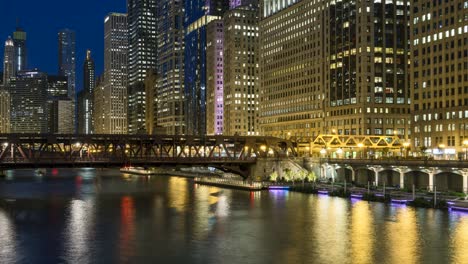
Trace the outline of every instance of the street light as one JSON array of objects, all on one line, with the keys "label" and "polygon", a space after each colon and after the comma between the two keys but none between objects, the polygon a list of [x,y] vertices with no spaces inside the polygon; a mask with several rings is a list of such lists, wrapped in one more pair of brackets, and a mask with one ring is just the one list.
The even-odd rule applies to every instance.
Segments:
[{"label": "street light", "polygon": [[441,151],[441,156],[443,160],[445,153],[444,148],[445,150],[445,144],[439,144],[438,147]]},{"label": "street light", "polygon": [[342,148],[339,148],[336,152],[338,156],[338,158],[341,158],[342,156],[343,151]]},{"label": "street light", "polygon": [[463,142],[463,144],[465,152],[465,159],[468,159],[468,139],[465,139]]},{"label": "street light", "polygon": [[360,154],[360,158],[364,158],[363,157],[362,149],[364,145],[362,143],[358,143],[357,146],[359,150]]},{"label": "street light", "polygon": [[322,148],[320,151],[320,153],[322,156],[323,157],[326,155],[327,151],[325,148]]},{"label": "street light", "polygon": [[408,155],[408,149],[410,145],[410,143],[409,142],[405,142],[404,141],[403,146],[405,150],[405,157],[409,156]]}]

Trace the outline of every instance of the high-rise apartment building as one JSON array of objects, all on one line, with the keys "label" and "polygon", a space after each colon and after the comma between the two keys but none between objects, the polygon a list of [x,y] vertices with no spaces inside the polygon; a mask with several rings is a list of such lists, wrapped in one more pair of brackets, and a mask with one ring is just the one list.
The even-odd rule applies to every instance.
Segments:
[{"label": "high-rise apartment building", "polygon": [[47,100],[47,89],[48,85],[47,74],[39,71],[36,69],[34,70],[17,72],[17,77],[14,86],[10,91],[11,103],[11,132],[16,133],[48,133]]},{"label": "high-rise apartment building", "polygon": [[94,106],[95,134],[127,134],[127,105],[128,63],[127,59],[128,51],[128,43],[127,14],[112,13],[105,17],[104,28],[104,78],[96,88],[94,94]]},{"label": "high-rise apartment building", "polygon": [[128,28],[128,44],[129,48],[128,57],[128,63],[129,67],[128,74],[129,75],[128,80],[129,85],[133,85],[138,82],[144,82],[147,69],[156,69],[156,4],[157,0],[127,0]]},{"label": "high-rise apartment building", "polygon": [[228,11],[224,16],[224,66],[224,107],[224,134],[229,135],[258,135],[260,130],[258,126],[259,108],[259,88],[260,82],[259,78],[260,72],[259,61],[260,63],[259,40],[259,24],[258,7],[246,5]]},{"label": "high-rise apartment building", "polygon": [[224,33],[223,20],[221,19],[210,21],[207,27],[206,65],[207,83],[206,92],[206,133],[209,135],[216,135],[223,134],[224,92],[223,72],[224,68],[223,56],[224,40]]},{"label": "high-rise apartment building", "polygon": [[157,74],[156,70],[148,70],[147,75],[145,82],[146,106],[145,119],[145,123],[146,131],[149,135],[154,134],[157,123],[157,97],[155,96],[156,90],[157,78]]},{"label": "high-rise apartment building", "polygon": [[206,77],[207,73],[206,66],[207,25],[212,21],[221,18],[224,13],[229,7],[229,0],[215,0],[209,1],[205,0],[185,1],[185,13],[184,26],[186,30],[185,34],[185,54],[184,59],[185,63],[184,76],[185,111],[186,127],[186,133],[190,135],[206,135],[206,94],[207,82]]},{"label": "high-rise apartment building", "polygon": [[168,134],[176,135],[185,134],[184,103],[184,6],[184,2],[179,0],[162,0],[157,2],[156,16],[157,20],[157,72],[153,102],[158,106],[153,108],[155,112],[154,116],[158,126]]},{"label": "high-rise apartment building", "polygon": [[363,135],[399,136],[407,140],[409,129],[409,85],[408,81],[409,45],[409,15],[410,7],[408,1],[378,1],[366,2],[344,1],[320,2],[307,0],[290,2],[271,0],[263,4],[262,39],[262,96],[261,123],[264,134],[308,140],[320,134]]},{"label": "high-rise apartment building", "polygon": [[94,130],[93,129],[93,125],[94,121],[92,117],[93,117],[93,95],[95,88],[95,66],[94,61],[91,55],[91,51],[87,49],[86,53],[86,57],[85,61],[83,65],[83,80],[84,88],[78,96],[78,132],[82,134],[92,134]]},{"label": "high-rise apartment building", "polygon": [[62,134],[69,134],[74,133],[74,126],[73,119],[74,113],[73,102],[68,96],[69,89],[68,80],[69,78],[66,76],[58,76],[48,75],[47,78],[47,108],[48,130],[49,133]]},{"label": "high-rise apartment building", "polygon": [[468,22],[468,4],[467,0],[441,1],[420,1],[412,1],[411,27],[412,55],[411,71],[412,105],[413,118],[412,123],[412,142],[413,150],[429,152],[437,158],[454,158],[467,159],[468,139]]},{"label": "high-rise apartment building", "polygon": [[15,50],[13,38],[9,37],[8,38],[5,42],[4,52],[3,65],[3,84],[6,88],[9,85],[11,78],[15,76],[16,75],[15,62]]},{"label": "high-rise apartment building", "polygon": [[139,133],[145,131],[145,93],[144,80],[149,69],[156,69],[156,4],[157,0],[127,0],[128,28],[128,43],[129,47],[128,58],[128,86],[128,131],[130,134]]},{"label": "high-rise apartment building", "polygon": [[62,29],[58,34],[58,74],[62,76],[66,76],[68,80],[68,97],[74,101],[75,99],[76,72],[76,56],[75,52],[76,38],[75,32],[69,29]]},{"label": "high-rise apartment building", "polygon": [[27,36],[26,32],[21,29],[22,28],[17,28],[15,32],[13,32],[13,40],[15,52],[14,51],[15,56],[14,60],[15,66],[15,70],[16,72],[24,70],[28,69],[27,68],[27,48],[26,44]]},{"label": "high-rise apartment building", "polygon": [[47,78],[48,85],[47,86],[47,93],[48,97],[62,98],[63,99],[68,98],[68,77],[66,76],[58,75],[60,76],[52,75],[48,75]]},{"label": "high-rise apartment building", "polygon": [[10,133],[11,129],[10,128],[10,95],[9,91],[2,86],[0,84],[0,133]]}]

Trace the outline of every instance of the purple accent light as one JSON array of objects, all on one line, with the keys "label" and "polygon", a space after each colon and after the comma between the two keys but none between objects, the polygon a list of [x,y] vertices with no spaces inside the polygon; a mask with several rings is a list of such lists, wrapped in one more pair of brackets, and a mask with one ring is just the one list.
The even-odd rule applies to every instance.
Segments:
[{"label": "purple accent light", "polygon": [[359,193],[354,193],[350,195],[352,198],[359,198],[359,199],[363,198],[363,194]]},{"label": "purple accent light", "polygon": [[405,204],[409,201],[408,200],[404,199],[401,200],[391,199],[391,203],[404,204]]},{"label": "purple accent light", "polygon": [[286,190],[290,189],[290,186],[269,186],[268,189],[271,190]]},{"label": "purple accent light", "polygon": [[317,191],[319,195],[320,194],[328,195],[330,193],[326,190],[319,190]]},{"label": "purple accent light", "polygon": [[468,212],[468,208],[466,207],[450,206],[450,209],[454,211]]}]

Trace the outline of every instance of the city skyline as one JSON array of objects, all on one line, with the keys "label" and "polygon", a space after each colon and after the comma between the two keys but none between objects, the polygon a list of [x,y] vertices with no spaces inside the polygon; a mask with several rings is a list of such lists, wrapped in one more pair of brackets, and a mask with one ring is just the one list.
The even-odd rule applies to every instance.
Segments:
[{"label": "city skyline", "polygon": [[[27,69],[37,68],[41,71],[53,74],[57,73],[58,50],[57,35],[59,31],[67,28],[76,32],[76,76],[78,76],[76,83],[76,91],[81,91],[84,87],[81,76],[83,75],[82,68],[86,54],[87,49],[91,50],[96,63],[96,76],[102,75],[104,68],[104,47],[103,36],[104,28],[103,23],[105,16],[112,12],[126,12],[126,0],[97,2],[89,0],[75,2],[67,2],[65,6],[62,1],[54,0],[44,2],[40,2],[29,0],[19,2],[15,1],[8,1],[4,3],[0,12],[0,17],[2,17],[2,22],[0,26],[0,36],[3,44],[9,36],[13,37],[13,32],[16,30],[17,26],[23,29],[27,35]],[[4,71],[2,63],[0,72]],[[28,5],[28,9],[23,7]],[[3,47],[2,49],[2,59],[3,57]]]}]

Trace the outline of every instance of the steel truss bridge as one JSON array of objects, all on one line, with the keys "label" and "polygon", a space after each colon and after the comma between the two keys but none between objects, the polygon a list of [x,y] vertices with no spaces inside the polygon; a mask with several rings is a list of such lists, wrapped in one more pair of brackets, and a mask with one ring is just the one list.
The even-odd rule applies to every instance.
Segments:
[{"label": "steel truss bridge", "polygon": [[243,136],[185,136],[163,135],[105,135],[45,134],[0,134],[0,169],[60,167],[119,167],[129,165],[133,166],[194,165],[208,165],[240,173],[245,176],[246,168],[255,163],[257,157],[273,157],[296,156],[296,149],[292,142],[287,140],[273,137]]}]

